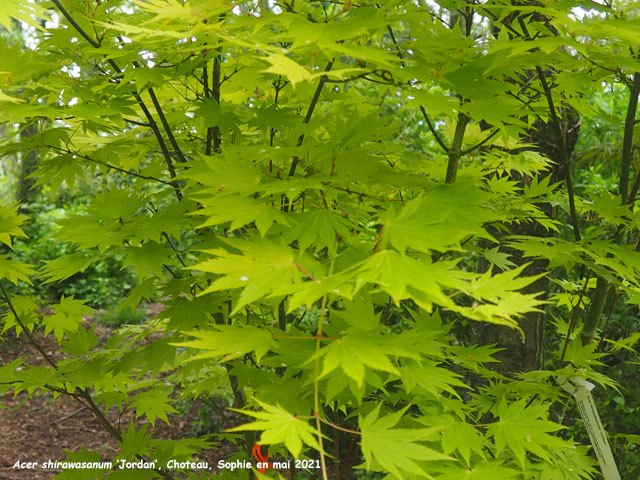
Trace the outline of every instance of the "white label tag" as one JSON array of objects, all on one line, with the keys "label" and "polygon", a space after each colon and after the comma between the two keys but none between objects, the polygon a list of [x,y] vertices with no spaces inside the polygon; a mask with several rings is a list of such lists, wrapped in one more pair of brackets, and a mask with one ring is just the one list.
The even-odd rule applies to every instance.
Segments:
[{"label": "white label tag", "polygon": [[[595,385],[578,377],[574,377],[562,385],[564,389],[574,396],[579,410],[605,480],[620,480],[620,476],[608,441],[606,432],[603,427],[594,401],[590,392]],[[566,379],[559,378],[559,382]]]}]

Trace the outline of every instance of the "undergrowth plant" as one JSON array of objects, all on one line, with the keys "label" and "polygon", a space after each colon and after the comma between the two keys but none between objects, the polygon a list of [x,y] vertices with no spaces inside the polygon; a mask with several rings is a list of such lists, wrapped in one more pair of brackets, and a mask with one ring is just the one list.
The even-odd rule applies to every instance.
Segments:
[{"label": "undergrowth plant", "polygon": [[[8,31],[22,25],[18,40],[1,42],[0,110],[10,132],[0,148],[6,159],[38,151],[37,185],[74,187],[89,182],[95,186],[85,207],[56,220],[55,240],[66,245],[65,254],[30,266],[11,247],[30,220],[9,205],[0,209],[0,290],[3,336],[20,335],[38,353],[0,367],[0,391],[9,394],[70,396],[88,408],[121,446],[117,459],[150,462],[151,468],[131,470],[67,470],[54,478],[332,478],[560,480],[599,478],[588,444],[579,444],[561,423],[574,403],[560,385],[573,376],[598,384],[594,395],[619,395],[615,376],[600,368],[606,348],[631,349],[639,337],[603,333],[605,306],[614,298],[633,309],[640,298],[636,196],[640,181],[633,159],[640,74],[638,21],[632,2],[600,3],[504,1],[278,1],[138,0],[21,2],[1,2],[0,21]],[[101,342],[84,299],[66,295],[41,306],[24,284],[60,282],[112,257],[136,275],[137,285],[123,290],[118,309],[134,311],[143,300],[160,299],[167,308],[143,323],[122,325]],[[600,112],[587,99],[609,83],[628,92],[614,189],[581,190],[573,188],[571,156],[581,117],[596,118]],[[154,437],[148,425],[113,423],[109,411],[131,411],[151,424],[168,421],[180,401],[202,398],[233,420],[222,435],[172,440]],[[217,449],[223,441],[236,446],[223,462],[250,461],[252,468],[199,470],[167,468],[169,460],[190,461]],[[59,350],[51,353],[42,348],[42,334],[54,337]],[[96,452],[68,453],[75,461],[96,459]],[[292,465],[258,468],[258,458]]]}]

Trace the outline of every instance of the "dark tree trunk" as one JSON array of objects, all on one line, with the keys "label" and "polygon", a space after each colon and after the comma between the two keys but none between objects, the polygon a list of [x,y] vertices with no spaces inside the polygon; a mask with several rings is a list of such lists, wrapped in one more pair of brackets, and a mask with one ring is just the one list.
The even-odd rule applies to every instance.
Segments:
[{"label": "dark tree trunk", "polygon": [[[29,176],[35,172],[40,161],[40,157],[38,151],[34,149],[23,155],[20,159],[20,165],[18,171],[16,191],[16,200],[21,204],[29,203],[33,201],[41,188],[35,187],[36,179]],[[36,125],[28,125],[19,133],[22,139],[32,138],[36,133]]]},{"label": "dark tree trunk", "polygon": [[[517,331],[507,327],[490,324],[486,325],[480,330],[484,344],[495,344],[503,350],[494,356],[502,362],[495,369],[503,374],[530,371],[540,368],[541,356],[543,344],[543,332],[545,312],[532,312],[520,319],[519,324],[525,334],[525,338]],[[561,148],[554,140],[555,136],[551,125],[538,120],[533,126],[526,140],[535,145],[538,152],[555,162],[549,172],[551,182],[561,181],[563,170]],[[570,157],[578,138],[580,117],[574,109],[561,108],[559,113],[564,135],[563,143],[567,151],[567,157]],[[531,276],[541,274],[547,270],[548,261],[523,257],[519,250],[505,249],[512,256],[512,260],[517,266],[530,262],[522,276]],[[547,230],[538,223],[533,223],[518,225],[511,234],[531,236],[541,238],[551,236],[552,232]],[[542,300],[547,297],[550,285],[547,277],[542,277],[524,289],[523,293],[541,293]],[[551,216],[553,212],[549,204],[540,204],[539,206],[546,215]],[[518,179],[524,184],[528,181],[527,177]]]}]

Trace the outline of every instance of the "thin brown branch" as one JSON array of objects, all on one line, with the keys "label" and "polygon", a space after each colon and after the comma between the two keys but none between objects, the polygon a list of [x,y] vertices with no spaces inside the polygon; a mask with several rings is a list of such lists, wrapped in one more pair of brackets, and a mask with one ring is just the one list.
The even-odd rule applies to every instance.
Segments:
[{"label": "thin brown branch", "polygon": [[421,104],[420,109],[429,129],[437,142],[444,151],[445,153],[449,154],[449,149],[435,129],[424,107]]},{"label": "thin brown branch", "polygon": [[57,365],[53,358],[48,355],[37,341],[31,332],[22,321],[21,317],[18,314],[11,300],[2,283],[0,281],[0,290],[6,303],[13,315],[15,320],[27,337],[31,345],[38,350],[38,351],[49,365],[55,370],[59,370]]},{"label": "thin brown branch", "polygon": [[[327,81],[327,76],[322,75],[313,96],[302,123],[304,124],[308,124],[315,109],[324,85]],[[299,157],[294,157],[287,177],[293,176],[299,161]],[[324,70],[324,72],[330,71],[334,63],[334,59],[331,59],[327,64]],[[302,145],[304,141],[305,135],[303,132],[299,137],[297,143],[298,147]]]},{"label": "thin brown branch", "polygon": [[625,120],[624,128],[620,175],[619,186],[620,184],[620,193],[623,203],[627,203],[630,198],[633,201],[635,197],[635,191],[633,197],[628,196],[628,188],[631,162],[633,155],[633,143],[635,119],[638,107],[638,96],[640,93],[640,73],[636,72],[629,87],[629,98]]},{"label": "thin brown branch", "polygon": [[[148,121],[148,125],[152,130],[158,142],[166,162],[171,178],[175,178],[176,174],[170,154],[158,127],[151,113],[138,93],[134,90],[132,93]],[[52,0],[56,7],[73,27],[89,44],[95,48],[99,48],[100,44],[84,31],[82,27],[77,23],[66,9],[62,6],[58,0]],[[107,59],[107,61],[112,67],[117,74],[121,74],[122,70],[113,59]],[[177,183],[173,185],[177,199],[180,201],[182,198],[182,194]],[[119,82],[120,78],[115,80]]]},{"label": "thin brown branch", "polygon": [[84,31],[80,26],[73,18],[67,10],[60,4],[59,0],[52,0],[52,2],[75,29],[88,43],[95,48],[99,48],[100,44]]},{"label": "thin brown branch", "polygon": [[152,87],[148,88],[148,92],[153,104],[156,111],[164,128],[168,138],[178,158],[181,163],[186,163],[187,161],[183,153],[176,140],[170,125],[169,125],[165,115]]},{"label": "thin brown branch", "polygon": [[[222,46],[217,49],[217,54],[214,60],[212,76],[211,93],[212,98],[218,105],[220,104],[221,72]],[[207,135],[207,142],[209,142],[211,137],[213,143],[213,151],[219,154],[221,151],[221,136],[220,127],[217,125],[208,130]]]},{"label": "thin brown branch", "polygon": [[171,182],[167,182],[156,177],[139,174],[138,173],[123,169],[114,165],[92,158],[86,155],[71,151],[71,150],[53,146],[51,145],[46,145],[47,148],[80,158],[84,160],[128,175],[145,180],[157,182],[169,186],[174,186]]},{"label": "thin brown branch", "polygon": [[552,93],[547,83],[541,68],[536,66],[540,81],[542,85],[550,112],[552,124],[557,142],[559,143],[562,167],[569,201],[570,216],[575,239],[580,242],[581,236],[575,204],[575,200],[570,168],[570,161],[560,123],[554,103]]},{"label": "thin brown branch", "polygon": [[465,150],[460,154],[463,155],[463,156],[472,152],[477,149],[481,147],[485,144],[496,135],[499,131],[500,130],[496,128],[495,130],[484,139],[475,145]]}]

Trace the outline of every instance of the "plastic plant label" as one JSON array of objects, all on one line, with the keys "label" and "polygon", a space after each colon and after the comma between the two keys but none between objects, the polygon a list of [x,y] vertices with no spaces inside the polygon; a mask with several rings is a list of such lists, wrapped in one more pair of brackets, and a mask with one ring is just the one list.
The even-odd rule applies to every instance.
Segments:
[{"label": "plastic plant label", "polygon": [[591,392],[595,385],[578,377],[574,377],[570,379],[559,377],[558,381],[563,382],[562,387],[575,398],[579,410],[605,480],[620,480],[620,476],[609,444],[606,432],[602,424],[594,401]]}]

